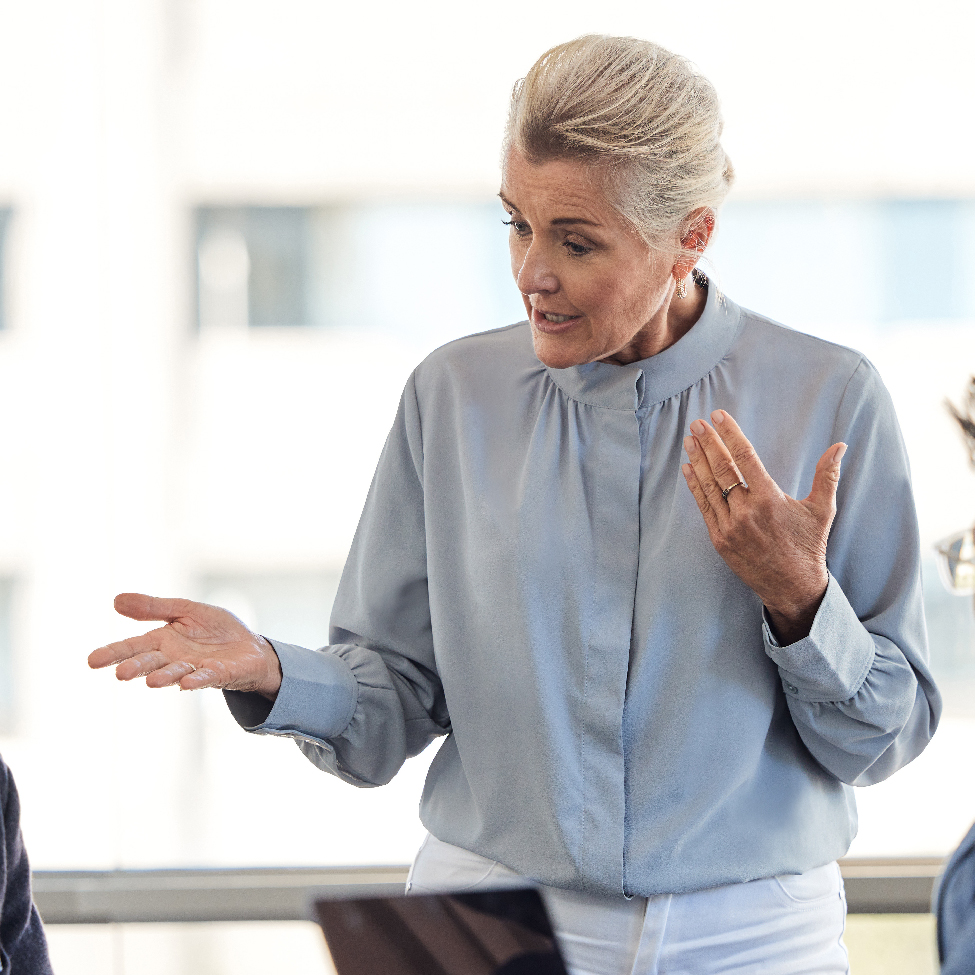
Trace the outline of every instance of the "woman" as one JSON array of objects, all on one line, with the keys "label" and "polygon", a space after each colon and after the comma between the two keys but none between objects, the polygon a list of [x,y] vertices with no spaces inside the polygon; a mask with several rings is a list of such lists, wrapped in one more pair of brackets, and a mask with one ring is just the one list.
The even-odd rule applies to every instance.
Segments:
[{"label": "woman", "polygon": [[835,863],[856,833],[852,786],[879,781],[916,756],[933,733],[940,704],[927,667],[920,594],[918,536],[905,455],[888,395],[872,367],[857,353],[789,331],[735,305],[694,269],[732,180],[715,92],[685,61],[648,42],[586,36],[547,52],[512,93],[500,197],[508,216],[512,269],[529,321],[451,343],[424,360],[409,381],[375,475],[333,609],[330,646],[318,652],[266,641],[217,608],[129,594],[116,599],[120,613],[167,626],[94,652],[92,666],[116,665],[121,680],[146,675],[149,686],[223,687],[235,718],[249,731],[293,736],[313,763],[356,785],[379,785],[437,736],[446,735],[427,778],[420,815],[430,832],[410,875],[412,889],[536,882],[542,887],[572,972],[845,971],[843,887]]}]

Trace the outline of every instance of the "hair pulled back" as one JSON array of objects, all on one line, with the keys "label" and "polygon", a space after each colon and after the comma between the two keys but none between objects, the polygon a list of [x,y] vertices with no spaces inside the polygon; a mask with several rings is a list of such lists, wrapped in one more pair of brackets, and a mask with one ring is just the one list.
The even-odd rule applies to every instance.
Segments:
[{"label": "hair pulled back", "polygon": [[685,59],[647,40],[588,34],[548,50],[513,88],[504,143],[505,154],[514,146],[533,164],[568,158],[587,162],[604,171],[608,197],[644,240],[653,245],[672,245],[680,250],[679,242],[702,208],[714,215],[735,179],[732,165],[720,143],[723,122],[715,88]]}]

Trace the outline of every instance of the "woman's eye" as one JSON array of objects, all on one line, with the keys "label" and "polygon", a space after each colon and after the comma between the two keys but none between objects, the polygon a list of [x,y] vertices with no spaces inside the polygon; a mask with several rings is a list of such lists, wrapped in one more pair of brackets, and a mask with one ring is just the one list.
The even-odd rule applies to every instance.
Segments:
[{"label": "woman's eye", "polygon": [[583,256],[591,252],[593,248],[571,240],[564,240],[563,245],[572,256]]},{"label": "woman's eye", "polygon": [[511,220],[501,221],[506,226],[510,226],[517,236],[525,236],[530,233],[530,228],[526,222],[512,218]]}]

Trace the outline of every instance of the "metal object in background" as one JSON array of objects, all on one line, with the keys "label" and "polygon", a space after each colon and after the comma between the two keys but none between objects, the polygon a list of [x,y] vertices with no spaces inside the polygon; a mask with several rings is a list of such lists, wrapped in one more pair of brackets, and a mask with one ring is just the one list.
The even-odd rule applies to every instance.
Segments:
[{"label": "metal object in background", "polygon": [[105,923],[286,921],[311,919],[311,904],[317,897],[338,896],[396,895],[403,892],[409,867],[405,866],[353,867],[324,868],[202,869],[85,871],[35,871],[33,875],[34,898],[45,924]]},{"label": "metal object in background", "polygon": [[[330,896],[394,895],[403,892],[409,867],[401,866],[298,868],[80,871],[36,871],[33,876],[35,901],[46,924],[230,922],[307,920],[314,899]],[[850,914],[929,913],[934,883],[945,863],[939,858],[841,859]]]}]

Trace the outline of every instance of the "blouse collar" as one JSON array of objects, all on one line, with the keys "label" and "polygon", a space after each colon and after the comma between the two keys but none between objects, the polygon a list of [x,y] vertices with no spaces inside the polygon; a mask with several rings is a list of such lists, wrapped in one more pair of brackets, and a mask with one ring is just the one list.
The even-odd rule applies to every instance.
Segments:
[{"label": "blouse collar", "polygon": [[701,316],[691,329],[675,343],[654,356],[626,365],[598,361],[562,369],[546,367],[553,382],[571,398],[586,405],[616,410],[633,411],[670,398],[702,379],[726,356],[739,332],[741,310],[701,273],[695,272],[696,281],[707,288],[706,304]]}]

